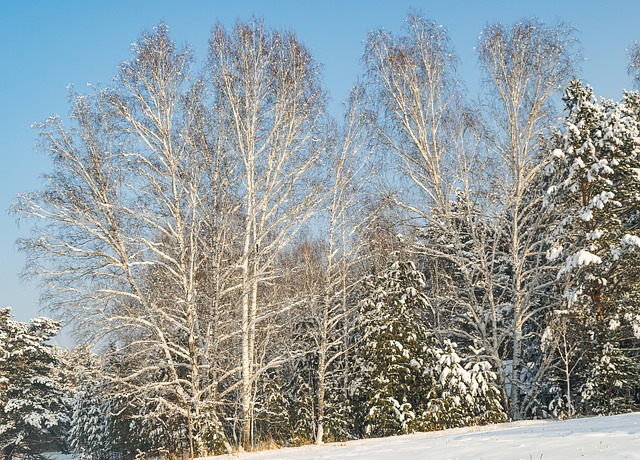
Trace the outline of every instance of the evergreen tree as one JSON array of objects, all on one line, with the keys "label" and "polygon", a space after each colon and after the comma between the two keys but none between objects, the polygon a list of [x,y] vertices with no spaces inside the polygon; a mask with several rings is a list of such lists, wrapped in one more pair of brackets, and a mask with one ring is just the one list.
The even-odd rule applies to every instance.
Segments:
[{"label": "evergreen tree", "polygon": [[500,391],[496,384],[496,373],[492,371],[491,365],[480,357],[481,350],[471,349],[472,354],[468,357],[466,364],[456,351],[457,345],[449,340],[445,340],[444,349],[436,348],[435,355],[437,362],[434,369],[437,379],[426,412],[421,417],[435,429],[441,429],[464,426],[503,422],[507,419],[507,415],[502,405]]},{"label": "evergreen tree", "polygon": [[60,323],[44,317],[34,319],[28,324],[10,320],[10,308],[0,309],[0,453],[3,458],[9,460],[16,458],[40,458],[42,453],[52,449],[64,449],[63,436],[67,428],[68,419],[66,398],[56,369],[62,366],[60,351],[46,342],[57,334],[60,328]]},{"label": "evergreen tree", "polygon": [[554,228],[554,244],[547,255],[557,265],[557,284],[565,302],[558,312],[577,323],[574,328],[585,332],[590,341],[584,353],[583,366],[572,385],[573,389],[581,389],[584,409],[592,413],[611,413],[628,410],[632,406],[640,372],[636,351],[640,334],[640,317],[636,307],[640,301],[640,230],[639,221],[640,185],[639,168],[640,138],[639,99],[637,93],[626,93],[621,103],[606,100],[596,102],[591,88],[576,80],[566,90],[564,99],[567,111],[564,129],[552,154],[551,171],[554,181],[547,194],[548,205],[565,216]]},{"label": "evergreen tree", "polygon": [[586,376],[586,381],[582,387],[581,395],[584,409],[587,413],[599,415],[611,415],[623,412],[630,412],[637,408],[637,402],[635,398],[635,391],[640,381],[640,375],[637,362],[637,357],[630,356],[627,350],[623,349],[615,342],[605,341],[598,351],[592,355],[592,361]]},{"label": "evergreen tree", "polygon": [[264,376],[262,388],[257,398],[255,409],[256,413],[255,417],[259,427],[260,437],[264,442],[274,442],[281,445],[289,442],[291,430],[291,426],[289,413],[290,409],[290,400],[287,396],[287,390],[285,382],[281,374],[275,370],[271,370]]},{"label": "evergreen tree", "polygon": [[114,452],[114,443],[113,434],[110,429],[111,421],[111,408],[109,400],[103,397],[96,382],[88,381],[77,389],[71,403],[72,408],[69,432],[67,436],[71,450],[75,453],[80,454],[82,458],[95,459],[108,459]]},{"label": "evergreen tree", "polygon": [[304,374],[298,373],[294,379],[293,392],[292,414],[291,419],[293,431],[293,443],[296,445],[308,444],[314,440],[316,415],[315,417],[314,393],[312,387]]},{"label": "evergreen tree", "polygon": [[[345,441],[353,437],[353,412],[352,403],[347,394],[344,387],[345,376],[343,375],[344,371],[340,372],[336,369],[328,375],[327,381],[324,422],[325,426],[325,440],[330,442]],[[350,376],[346,376],[347,381]]]},{"label": "evergreen tree", "polygon": [[214,402],[210,402],[202,405],[192,419],[192,433],[195,450],[203,455],[214,454],[221,452],[229,452],[231,449],[228,441],[224,433],[224,428],[219,416],[218,411]]},{"label": "evergreen tree", "polygon": [[71,452],[84,458],[97,460],[119,458],[127,453],[126,443],[122,437],[122,432],[117,428],[125,423],[118,415],[119,408],[109,391],[110,383],[102,374],[102,365],[100,356],[95,354],[86,346],[81,346],[66,352],[66,364],[68,371],[68,384],[70,396],[70,414],[69,429],[66,435],[66,440]]},{"label": "evergreen tree", "polygon": [[430,391],[430,381],[424,376],[427,365],[426,361],[429,341],[424,317],[428,307],[428,302],[422,291],[425,285],[424,278],[412,262],[397,261],[381,274],[368,279],[364,287],[364,297],[360,304],[360,313],[358,319],[360,336],[356,349],[356,371],[359,375],[353,380],[355,396],[358,401],[360,427],[365,436],[385,436],[413,431],[421,428],[416,422],[416,414],[426,407],[426,398]]}]

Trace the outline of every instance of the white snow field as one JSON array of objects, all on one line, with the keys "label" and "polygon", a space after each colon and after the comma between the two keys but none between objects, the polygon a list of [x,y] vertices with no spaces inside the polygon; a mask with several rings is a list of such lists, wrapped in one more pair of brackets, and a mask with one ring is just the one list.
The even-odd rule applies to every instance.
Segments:
[{"label": "white snow field", "polygon": [[487,460],[494,459],[516,460],[585,459],[640,459],[640,412],[623,415],[562,421],[526,421],[480,427],[465,428],[376,439],[362,440],[313,446],[213,457],[208,460],[236,459],[329,460],[347,459],[352,460],[403,460],[426,459],[432,460],[459,459]]}]

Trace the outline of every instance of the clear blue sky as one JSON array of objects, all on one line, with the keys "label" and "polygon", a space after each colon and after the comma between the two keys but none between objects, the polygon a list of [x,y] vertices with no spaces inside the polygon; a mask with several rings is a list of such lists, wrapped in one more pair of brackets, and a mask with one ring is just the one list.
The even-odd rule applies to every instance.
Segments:
[{"label": "clear blue sky", "polygon": [[489,22],[498,21],[509,24],[525,17],[535,16],[547,22],[562,20],[577,29],[585,60],[579,77],[591,84],[599,96],[618,99],[631,82],[627,74],[627,48],[635,41],[640,41],[640,2],[633,0],[532,1],[446,0],[437,1],[371,0],[218,1],[112,0],[104,1],[0,0],[0,247],[0,307],[12,305],[15,318],[23,322],[40,314],[36,284],[18,280],[25,258],[15,250],[15,239],[28,234],[28,223],[18,224],[6,211],[16,194],[38,188],[39,176],[49,168],[45,156],[33,151],[37,132],[29,127],[52,114],[68,113],[67,86],[72,83],[81,93],[87,83],[109,82],[120,62],[130,57],[130,46],[142,33],[164,20],[170,27],[172,37],[179,43],[191,44],[199,58],[204,57],[209,32],[218,21],[229,28],[237,19],[244,20],[254,15],[263,19],[268,26],[294,31],[311,50],[316,60],[323,64],[325,84],[332,97],[330,111],[339,116],[341,104],[359,73],[363,43],[369,30],[380,28],[398,31],[409,9],[418,10],[446,27],[462,62],[461,74],[469,89],[475,88],[479,77],[477,62],[473,49],[481,29]]}]

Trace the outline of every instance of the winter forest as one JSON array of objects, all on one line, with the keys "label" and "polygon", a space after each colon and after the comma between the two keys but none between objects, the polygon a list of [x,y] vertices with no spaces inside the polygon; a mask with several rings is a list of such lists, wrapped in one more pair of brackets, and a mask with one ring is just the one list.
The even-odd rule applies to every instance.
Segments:
[{"label": "winter forest", "polygon": [[[340,120],[328,115],[320,65],[294,34],[271,30],[257,19],[212,29],[205,59],[196,61],[191,50],[175,44],[165,23],[141,36],[111,82],[80,93],[71,89],[69,117],[52,116],[38,126],[40,150],[54,163],[39,189],[16,197],[11,212],[34,228],[32,236],[18,242],[27,259],[25,274],[40,280],[42,303],[56,320],[38,317],[29,324],[12,320],[10,308],[0,309],[0,456],[5,459],[36,458],[49,451],[69,452],[88,459],[181,458],[416,432],[534,418],[566,418],[640,411],[640,94],[628,90],[619,101],[600,99],[595,90],[580,81],[580,46],[571,27],[534,20],[486,26],[475,47],[483,79],[478,97],[471,97],[457,75],[459,63],[445,28],[416,13],[407,16],[401,35],[377,29],[367,36],[361,70]],[[75,330],[79,346],[67,350],[50,344],[64,322]],[[630,47],[628,71],[640,84],[640,46]]]}]

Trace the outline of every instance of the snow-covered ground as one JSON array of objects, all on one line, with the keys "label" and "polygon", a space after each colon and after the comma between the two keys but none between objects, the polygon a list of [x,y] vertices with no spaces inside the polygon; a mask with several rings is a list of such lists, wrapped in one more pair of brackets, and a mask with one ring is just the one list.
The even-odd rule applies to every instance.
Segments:
[{"label": "snow-covered ground", "polygon": [[448,430],[440,432],[424,433],[386,438],[327,444],[323,446],[311,446],[209,458],[213,460],[230,459],[313,460],[317,459],[330,460],[344,459],[355,460],[403,460],[426,459],[432,460],[455,459],[472,459],[476,460],[503,459],[549,460],[554,459],[640,459],[640,412],[624,415],[563,421],[527,421],[481,427]]},{"label": "snow-covered ground", "polygon": [[[359,460],[434,460],[457,459],[490,460],[538,460],[597,459],[601,460],[640,459],[640,412],[610,417],[589,418],[565,421],[526,421],[479,427],[453,429],[444,431],[330,444],[214,457],[208,457],[209,460],[240,459],[257,460]],[[53,455],[52,460],[73,460],[73,456]]]}]

